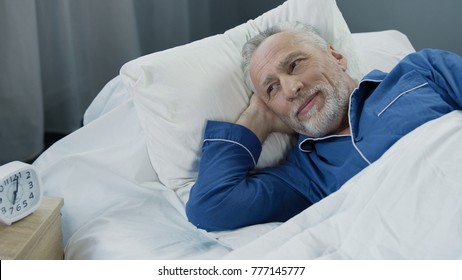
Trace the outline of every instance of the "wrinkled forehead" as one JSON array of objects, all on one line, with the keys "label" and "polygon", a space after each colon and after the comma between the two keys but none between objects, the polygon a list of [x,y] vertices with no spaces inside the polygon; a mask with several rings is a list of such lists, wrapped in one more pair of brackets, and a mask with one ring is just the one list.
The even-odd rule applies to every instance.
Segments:
[{"label": "wrinkled forehead", "polygon": [[287,49],[296,45],[298,41],[294,33],[287,32],[281,32],[270,36],[263,41],[258,47],[255,51],[252,56],[251,63],[251,67],[259,64],[259,62],[266,60],[274,60],[275,56],[282,51]]},{"label": "wrinkled forehead", "polygon": [[280,59],[288,52],[297,44],[294,34],[286,32],[282,32],[270,36],[263,41],[258,47],[253,54],[250,63],[250,71],[251,75],[256,73],[266,66],[276,64],[279,58]]}]

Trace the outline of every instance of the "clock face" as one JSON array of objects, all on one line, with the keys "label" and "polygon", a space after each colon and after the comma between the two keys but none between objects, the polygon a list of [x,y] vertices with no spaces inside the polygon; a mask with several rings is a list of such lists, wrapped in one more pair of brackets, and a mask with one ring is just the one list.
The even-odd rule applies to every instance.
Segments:
[{"label": "clock face", "polygon": [[4,222],[8,224],[24,217],[33,212],[37,208],[41,198],[39,179],[34,169],[25,164],[20,168],[12,170],[0,178],[0,217]]}]

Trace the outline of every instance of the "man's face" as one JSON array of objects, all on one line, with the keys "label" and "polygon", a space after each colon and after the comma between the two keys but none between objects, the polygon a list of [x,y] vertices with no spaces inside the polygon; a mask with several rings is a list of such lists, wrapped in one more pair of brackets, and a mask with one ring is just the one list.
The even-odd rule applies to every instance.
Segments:
[{"label": "man's face", "polygon": [[250,66],[250,76],[257,94],[264,100],[268,107],[282,119],[286,124],[297,132],[312,137],[319,137],[342,131],[347,125],[349,97],[355,83],[346,73],[346,61],[344,57],[331,48],[323,50],[302,42],[291,33],[283,32],[271,36],[264,41],[253,54]]}]

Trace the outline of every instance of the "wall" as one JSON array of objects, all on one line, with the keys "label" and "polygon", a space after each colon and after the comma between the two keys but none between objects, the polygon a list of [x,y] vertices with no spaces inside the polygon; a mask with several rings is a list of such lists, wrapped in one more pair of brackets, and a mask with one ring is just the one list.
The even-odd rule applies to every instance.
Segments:
[{"label": "wall", "polygon": [[[256,0],[178,0],[138,0],[134,1],[137,26],[142,50],[142,54],[151,53],[184,44],[213,35],[222,33],[227,30],[256,17],[269,10],[276,7],[284,2],[284,0],[266,0],[264,1]],[[153,34],[150,36],[145,36],[148,34]]]},{"label": "wall", "polygon": [[337,4],[342,12],[352,32],[363,32],[390,29],[396,29],[406,34],[417,50],[428,47],[433,48],[438,48],[453,51],[462,55],[462,38],[460,28],[462,25],[462,1],[458,0],[389,0],[385,1],[373,0],[366,1],[360,0],[337,0]]},{"label": "wall", "polygon": [[[198,20],[204,20],[204,18],[209,20],[209,30],[195,30],[192,32],[194,39],[207,36],[211,34],[218,34],[256,17],[276,7],[285,2],[284,0],[267,0],[263,1],[255,0],[250,1],[248,0],[228,0],[224,1],[208,0],[200,0],[197,2],[195,1],[193,6],[190,7],[191,10],[195,10],[200,13],[199,9],[202,9],[208,12],[208,17],[207,15],[202,19],[198,18]],[[202,8],[199,4],[202,3]],[[195,14],[192,11],[191,14]]]}]

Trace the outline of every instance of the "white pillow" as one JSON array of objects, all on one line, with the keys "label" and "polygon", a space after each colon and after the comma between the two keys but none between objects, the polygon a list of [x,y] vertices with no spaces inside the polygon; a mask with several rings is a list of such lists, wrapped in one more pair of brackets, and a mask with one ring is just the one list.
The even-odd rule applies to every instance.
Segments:
[{"label": "white pillow", "polygon": [[[161,182],[169,188],[176,190],[183,189],[178,192],[185,202],[190,187],[196,179],[201,150],[204,128],[207,120],[220,120],[234,122],[247,105],[250,95],[244,85],[242,72],[240,67],[241,59],[240,51],[242,46],[247,39],[273,24],[283,21],[300,21],[315,26],[325,38],[348,57],[351,75],[357,78],[361,77],[359,57],[355,50],[351,34],[334,0],[289,0],[282,5],[253,20],[229,30],[223,34],[210,37],[182,46],[144,56],[125,64],[121,70],[122,79],[134,96],[134,102],[141,124],[147,135],[147,145],[149,156]],[[265,141],[258,167],[273,165],[280,161],[291,146],[289,137],[274,133]]]},{"label": "white pillow", "polygon": [[355,42],[359,53],[361,53],[364,62],[364,70],[368,72],[374,69],[378,69],[385,72],[389,72],[400,60],[410,53],[415,52],[414,48],[406,35],[396,30],[384,30],[386,31],[360,33],[352,34],[354,42]]}]

